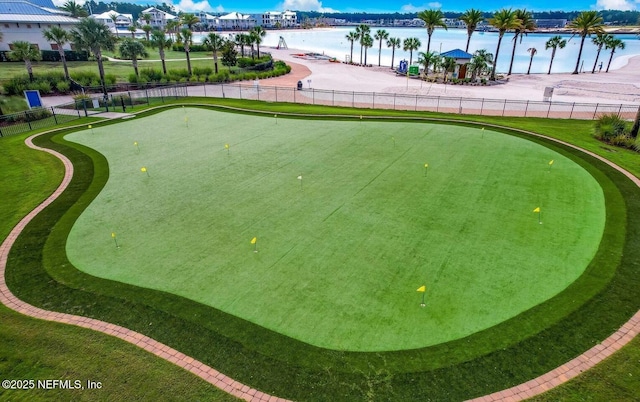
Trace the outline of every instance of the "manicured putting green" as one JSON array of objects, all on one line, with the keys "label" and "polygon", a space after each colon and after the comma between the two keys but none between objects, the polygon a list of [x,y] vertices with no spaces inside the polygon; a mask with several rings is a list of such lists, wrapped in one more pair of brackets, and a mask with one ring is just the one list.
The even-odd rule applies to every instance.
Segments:
[{"label": "manicured putting green", "polygon": [[[107,158],[111,175],[104,189],[73,226],[67,245],[68,258],[77,268],[92,275],[173,293],[209,305],[305,342],[328,348],[361,351],[397,350],[422,347],[460,338],[502,322],[556,295],[581,275],[598,248],[605,221],[604,197],[596,180],[574,162],[534,142],[486,130],[422,123],[301,120],[231,114],[190,108],[178,108],[148,117],[67,135],[67,139],[95,148]],[[415,290],[426,284],[425,307],[420,306],[422,294]],[[257,254],[250,242],[257,236]],[[542,225],[534,210],[540,206]]]}]

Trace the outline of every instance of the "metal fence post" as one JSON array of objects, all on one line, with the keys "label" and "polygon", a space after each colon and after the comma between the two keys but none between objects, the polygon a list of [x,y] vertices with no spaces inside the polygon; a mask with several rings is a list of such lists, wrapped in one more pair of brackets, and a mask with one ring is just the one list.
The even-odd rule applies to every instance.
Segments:
[{"label": "metal fence post", "polygon": [[275,87],[275,102],[278,102],[278,93],[277,91],[278,87]]},{"label": "metal fence post", "polygon": [[335,106],[335,91],[333,90],[331,91],[332,95],[332,106]]},{"label": "metal fence post", "polygon": [[525,106],[525,112],[524,117],[528,117],[527,116],[529,101],[528,99],[527,102]]},{"label": "metal fence post", "polygon": [[55,123],[57,126],[58,122],[55,112],[54,108],[52,105],[51,110],[52,114],[54,118]]},{"label": "metal fence post", "polygon": [[480,115],[483,115],[484,102],[484,98],[482,98],[481,106]]},{"label": "metal fence post", "polygon": [[352,95],[352,107],[355,107],[355,92],[353,92]]},{"label": "metal fence post", "polygon": [[418,95],[416,93],[415,98],[414,112],[415,111],[417,111]]},{"label": "metal fence post", "polygon": [[503,102],[503,106],[502,117],[504,117],[506,106],[507,101],[505,99]]},{"label": "metal fence post", "polygon": [[316,89],[312,88],[312,104],[315,105],[315,90]]},{"label": "metal fence post", "polygon": [[622,103],[619,108],[618,115],[618,117],[620,117],[622,112]]},{"label": "metal fence post", "polygon": [[393,105],[393,110],[396,110],[396,98],[397,94],[395,93],[394,92]]},{"label": "metal fence post", "polygon": [[[147,102],[147,106],[148,105],[150,104],[148,92],[148,89],[145,88],[145,94]],[[161,89],[161,95],[163,91]],[[161,97],[163,100],[162,94]],[[163,102],[164,104],[164,101]]]},{"label": "metal fence post", "polygon": [[599,104],[600,103],[597,103],[595,108],[594,113],[592,120],[594,120],[596,117]]},{"label": "metal fence post", "polygon": [[575,101],[572,105],[572,106],[569,118],[570,120],[572,117],[575,105]]},{"label": "metal fence post", "polygon": [[375,109],[375,91],[372,96],[372,109]]},{"label": "metal fence post", "polygon": [[549,105],[546,117],[547,119],[549,116],[552,104],[552,102],[549,102]]},{"label": "metal fence post", "polygon": [[436,112],[439,112],[439,103],[440,97],[438,95],[437,99],[436,110]]},{"label": "metal fence post", "polygon": [[242,87],[239,83],[238,85],[239,89],[239,99],[242,100]]}]

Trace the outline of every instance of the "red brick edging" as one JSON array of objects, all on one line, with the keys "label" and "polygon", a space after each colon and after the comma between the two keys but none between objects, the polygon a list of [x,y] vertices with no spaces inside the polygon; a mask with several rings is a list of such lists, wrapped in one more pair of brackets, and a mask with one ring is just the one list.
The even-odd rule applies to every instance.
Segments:
[{"label": "red brick edging", "polygon": [[[5,281],[5,271],[9,252],[18,236],[30,221],[56,199],[66,189],[72,178],[74,169],[68,158],[58,152],[33,145],[33,138],[41,134],[35,134],[24,141],[30,148],[49,153],[62,161],[65,167],[65,172],[62,182],[50,196],[27,215],[15,226],[0,246],[0,302],[11,309],[28,316],[40,319],[68,324],[90,329],[117,337],[181,367],[228,393],[245,400],[255,402],[266,401],[288,402],[287,400],[266,394],[236,381],[214,369],[180,352],[149,337],[123,327],[102,321],[85,317],[44,310],[21,301],[10,292]],[[640,333],[640,310],[619,329],[599,344],[565,364],[541,376],[519,385],[471,400],[473,402],[506,401],[520,401],[542,393],[566,382],[610,356],[624,346]],[[640,179],[606,159],[589,151],[559,140],[534,133],[526,133],[548,139],[579,150],[608,164],[622,173],[640,187]]]}]

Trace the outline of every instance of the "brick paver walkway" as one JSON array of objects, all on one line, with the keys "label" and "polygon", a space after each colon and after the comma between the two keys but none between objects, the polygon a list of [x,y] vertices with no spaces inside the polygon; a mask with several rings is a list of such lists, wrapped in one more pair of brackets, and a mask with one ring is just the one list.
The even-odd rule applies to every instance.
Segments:
[{"label": "brick paver walkway", "polygon": [[[65,167],[65,174],[61,183],[54,193],[26,216],[15,226],[0,247],[0,301],[9,308],[31,317],[79,326],[111,335],[138,346],[189,371],[230,394],[248,401],[288,402],[286,400],[269,395],[238,382],[214,369],[172,348],[144,335],[120,326],[94,319],[40,309],[16,298],[7,287],[4,274],[10,249],[21,232],[32,219],[52,202],[66,189],[73,175],[73,165],[65,156],[55,151],[35,146],[32,142],[36,134],[25,141],[29,147],[49,153],[60,159]],[[592,367],[617,351],[633,339],[640,331],[640,310],[619,329],[605,340],[574,359],[539,377],[508,389],[474,399],[473,402],[505,401],[520,401],[545,392],[550,389],[566,382]],[[529,134],[550,139],[580,150],[608,164],[621,172],[640,187],[640,179],[602,157],[573,145],[534,133]]]}]

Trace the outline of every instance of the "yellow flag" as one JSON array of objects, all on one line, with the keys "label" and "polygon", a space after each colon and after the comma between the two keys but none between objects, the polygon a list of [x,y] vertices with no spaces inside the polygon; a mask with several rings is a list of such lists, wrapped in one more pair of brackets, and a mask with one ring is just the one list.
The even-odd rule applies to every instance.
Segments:
[{"label": "yellow flag", "polygon": [[92,125],[88,125],[88,128],[91,129],[92,129]]},{"label": "yellow flag", "polygon": [[113,238],[117,237],[116,236],[116,235],[113,231],[111,234],[112,239]]},{"label": "yellow flag", "polygon": [[146,167],[142,167],[140,170],[142,171],[140,172],[147,172],[147,171]]},{"label": "yellow flag", "polygon": [[229,144],[225,144],[225,149],[229,149]]},{"label": "yellow flag", "polygon": [[420,287],[417,290],[417,292],[426,292],[426,286],[424,285]]},{"label": "yellow flag", "polygon": [[424,165],[425,168],[428,168],[428,164],[426,162]]},{"label": "yellow flag", "polygon": [[253,237],[251,240],[251,244],[256,244],[257,241],[257,237]]},{"label": "yellow flag", "polygon": [[134,143],[134,146],[138,146],[138,142],[136,140]]},{"label": "yellow flag", "polygon": [[553,165],[554,161],[555,160],[551,160],[549,163],[549,165]]},{"label": "yellow flag", "polygon": [[538,207],[534,209],[533,212],[535,213],[539,213],[541,211],[540,208],[541,207]]}]

